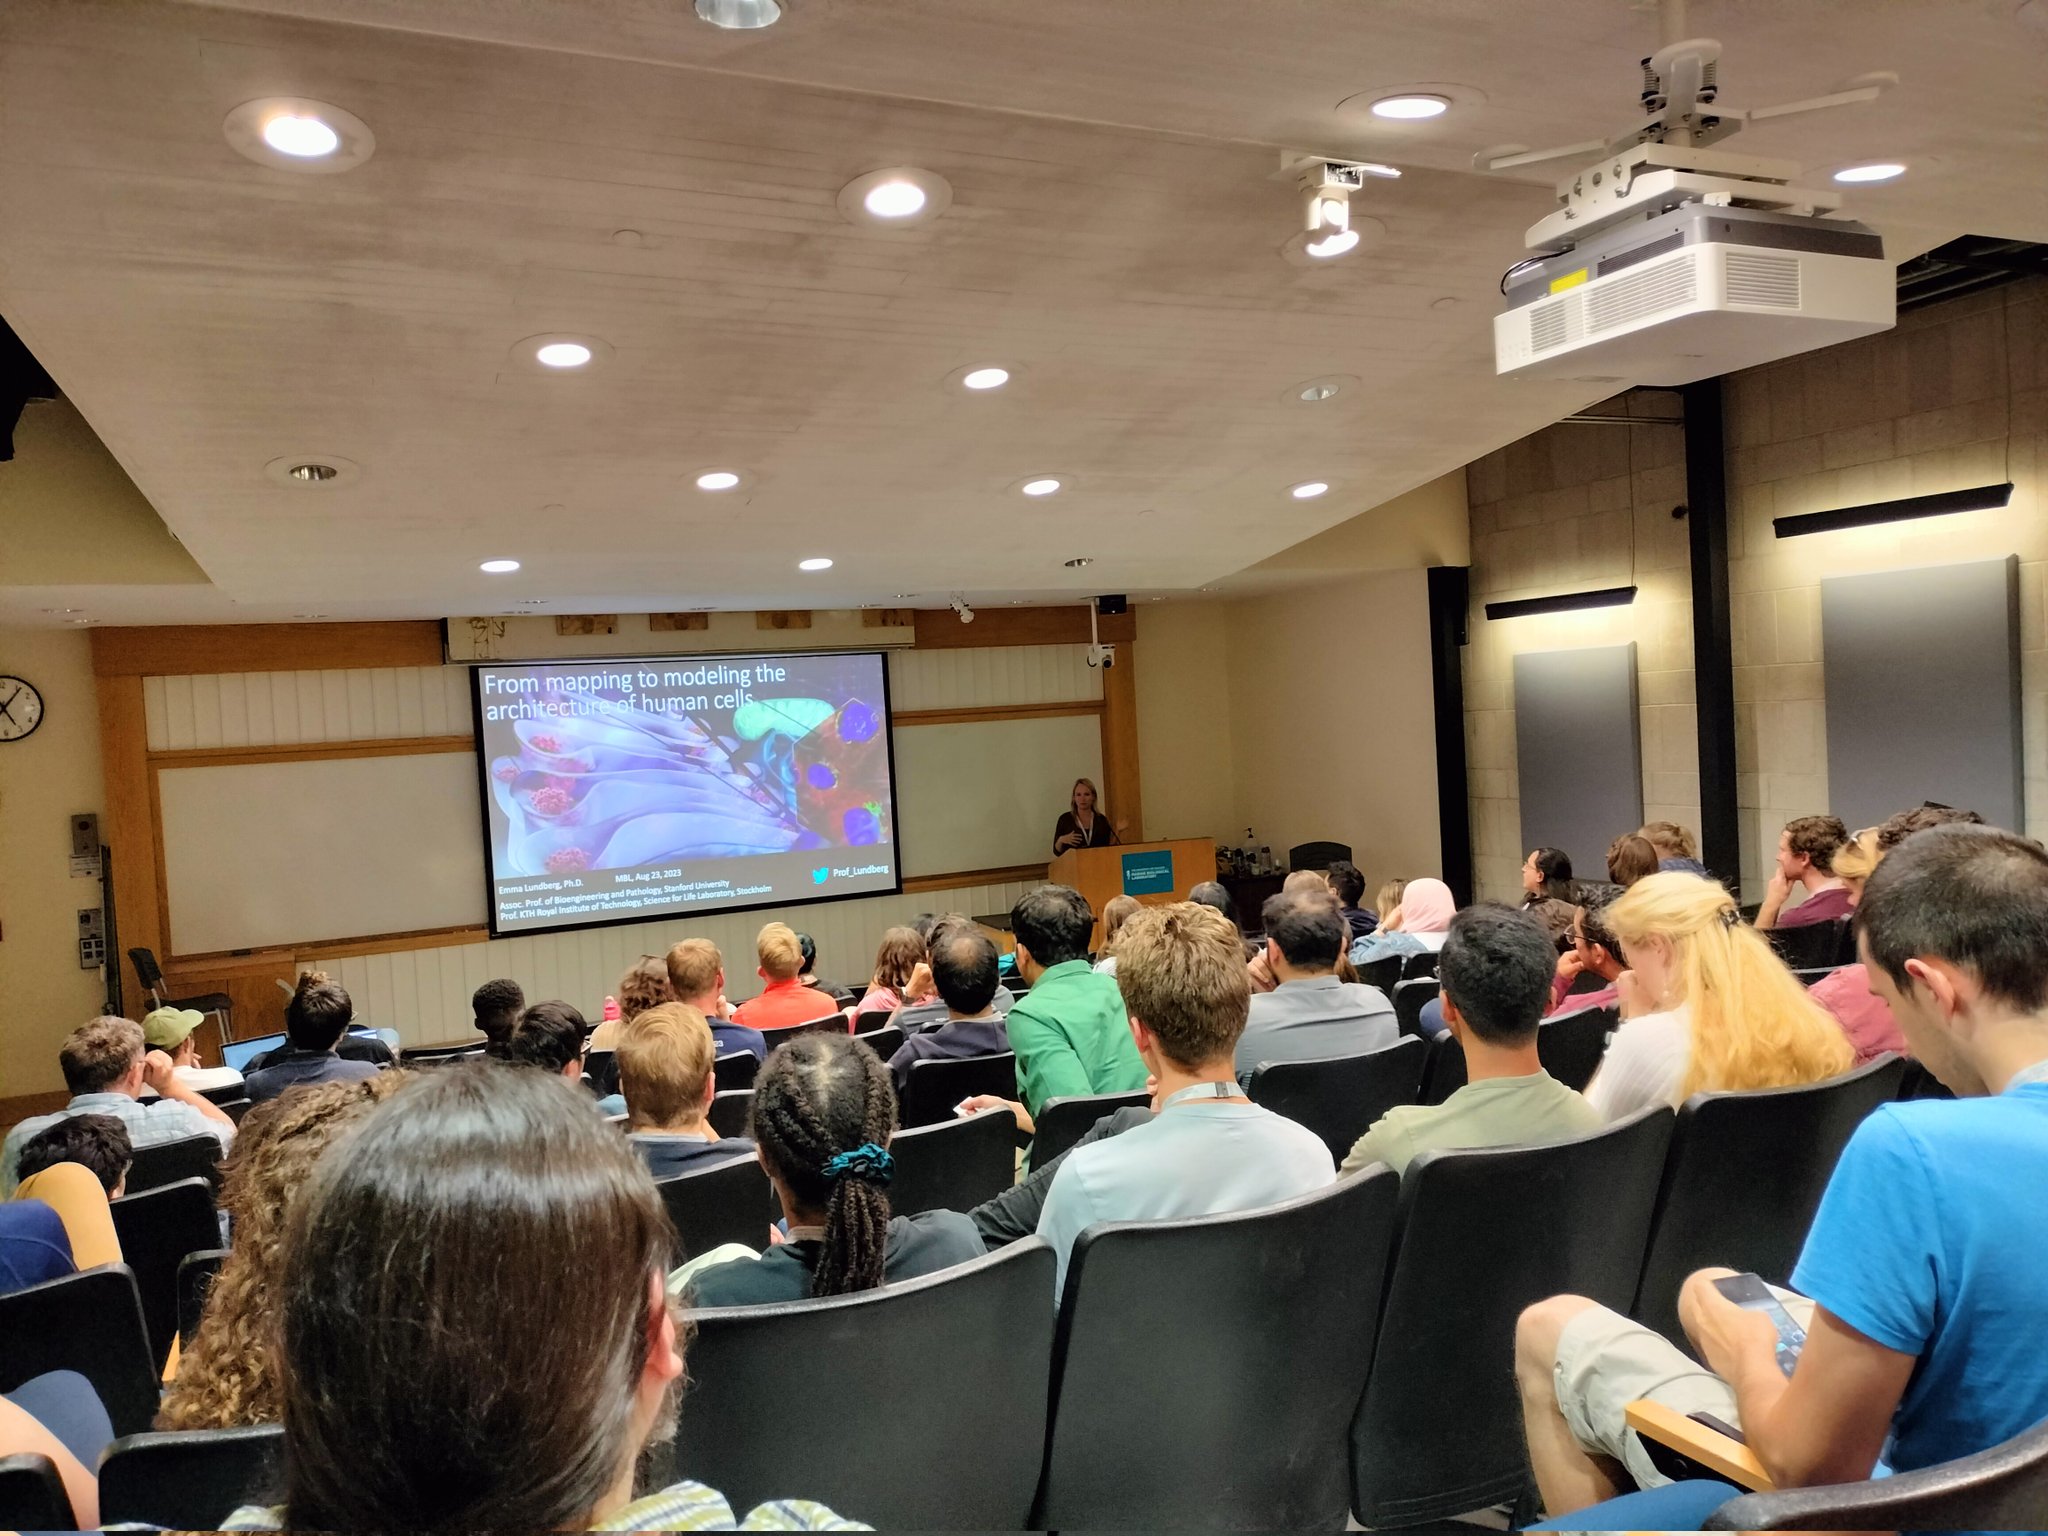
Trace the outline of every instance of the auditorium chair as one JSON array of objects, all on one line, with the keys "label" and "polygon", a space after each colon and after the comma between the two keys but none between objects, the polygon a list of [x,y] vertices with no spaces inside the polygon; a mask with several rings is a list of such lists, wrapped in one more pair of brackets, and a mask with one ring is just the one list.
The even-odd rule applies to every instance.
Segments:
[{"label": "auditorium chair", "polygon": [[886,1065],[905,1042],[905,1033],[900,1027],[891,1025],[855,1034],[852,1038],[873,1051]]},{"label": "auditorium chair", "polygon": [[873,1009],[857,1011],[854,1018],[854,1033],[858,1035],[868,1033],[886,1026],[895,1010],[890,1008]]},{"label": "auditorium chair", "polygon": [[179,1337],[188,1349],[202,1317],[206,1296],[221,1266],[229,1255],[229,1249],[214,1248],[187,1253],[178,1265],[176,1276],[176,1324]]},{"label": "auditorium chair", "polygon": [[1440,995],[1440,982],[1433,976],[1397,982],[1391,997],[1399,1030],[1404,1037],[1421,1037],[1420,1019],[1424,1006]]},{"label": "auditorium chair", "polygon": [[835,1012],[795,1024],[761,1030],[767,1050],[771,1052],[779,1045],[796,1036],[813,1032],[843,1034],[847,1033],[847,1019],[843,1014]]},{"label": "auditorium chair", "polygon": [[75,1531],[75,1517],[55,1463],[41,1454],[23,1453],[0,1458],[0,1531]]},{"label": "auditorium chair", "polygon": [[1416,1102],[1427,1049],[1420,1039],[1408,1038],[1376,1050],[1355,1055],[1286,1062],[1262,1063],[1255,1068],[1247,1092],[1252,1101],[1317,1133],[1340,1164],[1358,1138],[1390,1108]]},{"label": "auditorium chair", "polygon": [[486,1057],[486,1044],[482,1039],[458,1043],[404,1048],[399,1052],[399,1066],[406,1068],[436,1067]]},{"label": "auditorium chair", "polygon": [[1849,929],[1850,919],[1841,918],[1822,922],[1769,930],[1763,935],[1788,969],[1797,970],[1836,966],[1841,963],[1837,958]]},{"label": "auditorium chair", "polygon": [[748,1118],[754,1090],[750,1087],[741,1089],[719,1089],[714,1095],[706,1118],[711,1127],[722,1138],[747,1136],[748,1130]]},{"label": "auditorium chair", "polygon": [[1440,955],[1439,951],[1427,950],[1401,956],[1400,979],[1435,978],[1438,974]]},{"label": "auditorium chair", "polygon": [[1609,1037],[1619,1025],[1618,1008],[1611,1006],[1561,1013],[1543,1021],[1538,1032],[1538,1056],[1545,1070],[1564,1085],[1582,1093],[1603,1058]]},{"label": "auditorium chair", "polygon": [[1013,1100],[1017,1093],[1014,1051],[974,1057],[920,1060],[911,1066],[906,1087],[900,1098],[900,1124],[906,1128],[936,1123],[953,1116],[954,1106],[967,1098],[985,1093]]},{"label": "auditorium chair", "polygon": [[733,1158],[706,1170],[654,1181],[683,1245],[681,1260],[694,1258],[725,1242],[738,1242],[759,1252],[768,1245],[768,1226],[781,1215],[765,1172],[754,1157]]},{"label": "auditorium chair", "polygon": [[1054,1350],[1054,1396],[1044,1475],[1029,1528],[1068,1530],[1144,1526],[1166,1529],[1343,1529],[1347,1502],[1346,1435],[1371,1360],[1400,1184],[1391,1170],[1376,1167],[1301,1198],[1258,1210],[1168,1221],[1099,1223],[1082,1232],[1070,1257]]},{"label": "auditorium chair", "polygon": [[1405,957],[1401,955],[1392,955],[1357,967],[1360,981],[1390,995],[1394,987],[1402,977],[1402,970]]},{"label": "auditorium chair", "polygon": [[989,1108],[964,1117],[956,1116],[940,1123],[898,1131],[888,1145],[896,1167],[886,1191],[892,1213],[904,1216],[939,1209],[967,1212],[1015,1182],[1015,1122],[1007,1108]]},{"label": "auditorium chair", "polygon": [[127,953],[142,986],[150,995],[152,1008],[174,1008],[215,1015],[219,1022],[220,1039],[223,1044],[233,1041],[233,1001],[227,993],[215,993],[168,999],[162,995],[163,974],[152,949],[138,947],[129,949]]},{"label": "auditorium chair", "polygon": [[585,1053],[583,1061],[582,1081],[597,1098],[602,1099],[618,1092],[618,1072],[615,1052],[611,1050],[593,1050]]},{"label": "auditorium chair", "polygon": [[1418,1102],[1425,1105],[1439,1105],[1458,1089],[1466,1085],[1469,1079],[1468,1070],[1462,1044],[1454,1035],[1448,1033],[1429,1043]]},{"label": "auditorium chair", "polygon": [[253,1106],[253,1102],[245,1097],[232,1099],[218,1105],[238,1127]]},{"label": "auditorium chair", "polygon": [[750,1051],[740,1050],[716,1056],[713,1065],[715,1081],[721,1091],[729,1089],[752,1089],[761,1063]]},{"label": "auditorium chair", "polygon": [[1374,1358],[1351,1430],[1352,1512],[1368,1528],[1436,1522],[1525,1495],[1531,1486],[1512,1362],[1515,1322],[1525,1307],[1555,1294],[1576,1293],[1624,1311],[1639,1275],[1673,1114],[1660,1105],[1580,1138],[1533,1146],[1424,1152],[1411,1163],[1401,1184],[1398,1238]]},{"label": "auditorium chair", "polygon": [[125,1264],[134,1274],[153,1358],[161,1368],[178,1333],[178,1273],[186,1255],[220,1248],[221,1233],[211,1188],[203,1179],[191,1178],[114,1200],[108,1205]]},{"label": "auditorium chair", "polygon": [[100,1398],[116,1435],[148,1430],[158,1408],[159,1387],[134,1274],[126,1264],[103,1265],[0,1296],[0,1393],[10,1392],[32,1378],[54,1370],[73,1370],[86,1377]]},{"label": "auditorium chair", "polygon": [[280,1425],[266,1424],[221,1429],[136,1433],[117,1439],[107,1448],[98,1474],[102,1521],[180,1530],[216,1530],[242,1504],[271,1505],[281,1497],[283,1431]]},{"label": "auditorium chair", "polygon": [[1896,1097],[1901,1101],[1924,1099],[1954,1099],[1954,1093],[1928,1070],[1923,1063],[1910,1058],[1906,1060],[1903,1076]]},{"label": "auditorium chair", "polygon": [[220,1162],[223,1155],[220,1143],[211,1133],[202,1133],[175,1141],[135,1149],[125,1185],[126,1193],[131,1196],[166,1185],[196,1177],[205,1179],[211,1187],[217,1187],[221,1180]]},{"label": "auditorium chair", "polygon": [[1833,964],[1796,969],[1792,973],[1802,986],[1809,988],[1819,981],[1832,974],[1838,967]]},{"label": "auditorium chair", "polygon": [[1035,1130],[1031,1138],[1031,1167],[1035,1170],[1044,1168],[1074,1145],[1103,1118],[1125,1107],[1149,1105],[1151,1096],[1141,1089],[1124,1093],[1058,1096],[1046,1100],[1035,1118]]},{"label": "auditorium chair", "polygon": [[1906,1063],[1889,1053],[1853,1071],[1819,1083],[1764,1090],[1694,1094],[1679,1110],[1662,1176],[1650,1238],[1631,1315],[1684,1348],[1677,1310],[1679,1288],[1689,1274],[1708,1265],[1722,1265],[1786,1284],[1835,1163],[1855,1128],[1874,1108],[1896,1097]]},{"label": "auditorium chair", "polygon": [[1327,872],[1331,865],[1339,861],[1351,861],[1353,849],[1348,845],[1332,841],[1316,841],[1293,846],[1289,851],[1289,872],[1308,871]]},{"label": "auditorium chair", "polygon": [[[688,1361],[690,1384],[675,1442],[674,1467],[722,1492],[737,1510],[799,1493],[879,1529],[1024,1529],[1042,1464],[1053,1341],[1053,1255],[1043,1239],[1029,1238],[961,1266],[856,1294],[796,1302],[695,1310]],[[827,1432],[798,1433],[791,1418],[793,1372],[838,1394]]]}]

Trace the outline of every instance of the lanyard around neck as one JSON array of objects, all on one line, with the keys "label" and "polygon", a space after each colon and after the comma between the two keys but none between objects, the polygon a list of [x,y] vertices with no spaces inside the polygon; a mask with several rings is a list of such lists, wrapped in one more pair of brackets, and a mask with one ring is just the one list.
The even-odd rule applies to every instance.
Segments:
[{"label": "lanyard around neck", "polygon": [[1236,1082],[1200,1082],[1177,1091],[1166,1098],[1160,1107],[1162,1111],[1184,1102],[1195,1102],[1203,1100],[1237,1100],[1245,1097],[1243,1090]]}]

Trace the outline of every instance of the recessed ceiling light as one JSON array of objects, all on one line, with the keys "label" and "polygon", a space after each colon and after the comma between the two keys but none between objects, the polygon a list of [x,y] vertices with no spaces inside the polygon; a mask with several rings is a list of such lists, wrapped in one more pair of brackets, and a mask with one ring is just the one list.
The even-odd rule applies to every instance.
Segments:
[{"label": "recessed ceiling light", "polygon": [[1904,174],[1907,168],[1903,163],[1891,162],[1879,162],[1847,167],[1835,172],[1832,179],[1837,183],[1854,184],[1880,182],[1894,179]]},{"label": "recessed ceiling light", "polygon": [[801,560],[798,564],[801,571],[808,572],[818,572],[832,568],[834,563],[832,559],[825,557],[813,557]]},{"label": "recessed ceiling light", "polygon": [[79,614],[84,610],[73,607],[58,607],[56,608],[45,608],[41,611],[47,615],[55,615],[66,616]]},{"label": "recessed ceiling light", "polygon": [[547,367],[561,369],[582,367],[590,362],[593,354],[590,348],[581,342],[550,342],[537,348],[535,352],[536,361]]},{"label": "recessed ceiling light", "polygon": [[317,462],[303,462],[290,467],[286,472],[289,478],[298,482],[312,484],[325,483],[338,478],[341,472],[333,465]]},{"label": "recessed ceiling light", "polygon": [[908,181],[891,179],[870,189],[862,200],[867,211],[879,218],[898,219],[911,216],[922,210],[928,199],[923,189]]},{"label": "recessed ceiling light", "polygon": [[492,574],[505,574],[518,571],[521,567],[520,561],[510,559],[491,559],[481,563],[479,568],[482,572]]},{"label": "recessed ceiling light", "polygon": [[1358,230],[1344,229],[1333,233],[1320,240],[1307,242],[1303,248],[1306,254],[1317,259],[1329,259],[1348,253],[1357,247],[1361,238]]},{"label": "recessed ceiling light", "polygon": [[284,486],[299,490],[316,490],[322,493],[351,483],[360,477],[360,466],[348,459],[331,453],[302,451],[277,457],[264,465],[266,477]]},{"label": "recessed ceiling light", "polygon": [[304,621],[322,620],[328,617],[326,613],[310,612],[292,615],[295,620]]},{"label": "recessed ceiling light", "polygon": [[328,173],[349,170],[367,160],[375,149],[375,137],[359,117],[331,104],[299,97],[267,97],[241,103],[223,119],[223,133],[233,148],[254,161],[275,168],[305,172]]},{"label": "recessed ceiling light", "polygon": [[68,620],[68,623],[73,626],[88,626],[94,622],[90,617],[79,617]]},{"label": "recessed ceiling light", "polygon": [[852,223],[877,228],[901,229],[929,224],[946,212],[952,203],[952,188],[945,178],[921,167],[901,166],[872,171],[854,179],[841,189],[835,203],[842,216]]},{"label": "recessed ceiling light", "polygon": [[1372,102],[1370,110],[1373,115],[1386,120],[1407,121],[1430,119],[1445,114],[1451,104],[1447,98],[1432,94],[1410,94],[1384,97]]},{"label": "recessed ceiling light", "polygon": [[1093,557],[1077,557],[1065,560],[1064,564],[1066,568],[1075,569],[1087,567],[1093,563]]},{"label": "recessed ceiling light", "polygon": [[1328,482],[1316,481],[1305,481],[1290,487],[1290,495],[1295,499],[1311,499],[1325,494],[1330,488]]},{"label": "recessed ceiling light", "polygon": [[1319,382],[1302,387],[1298,392],[1297,398],[1304,402],[1315,403],[1330,399],[1340,392],[1341,386],[1334,383]]},{"label": "recessed ceiling light", "polygon": [[517,364],[528,371],[558,377],[572,375],[601,366],[613,357],[613,348],[601,338],[581,333],[543,333],[524,337],[511,345],[510,355]]},{"label": "recessed ceiling light", "polygon": [[1022,494],[1032,497],[1042,497],[1054,494],[1062,488],[1062,481],[1056,477],[1046,476],[1025,481],[1018,487]]},{"label": "recessed ceiling light", "polygon": [[781,19],[783,9],[777,0],[695,0],[694,11],[700,19],[718,28],[729,30],[754,30],[771,26]]},{"label": "recessed ceiling light", "polygon": [[912,599],[917,594],[909,593],[896,593],[894,597],[897,601]]},{"label": "recessed ceiling light", "polygon": [[960,382],[967,390],[984,391],[998,388],[1006,384],[1011,376],[1007,369],[992,366],[972,369],[961,376]]},{"label": "recessed ceiling light", "polygon": [[698,474],[695,478],[695,484],[699,490],[710,492],[720,492],[734,489],[742,483],[742,476],[737,472],[724,469],[714,469]]}]

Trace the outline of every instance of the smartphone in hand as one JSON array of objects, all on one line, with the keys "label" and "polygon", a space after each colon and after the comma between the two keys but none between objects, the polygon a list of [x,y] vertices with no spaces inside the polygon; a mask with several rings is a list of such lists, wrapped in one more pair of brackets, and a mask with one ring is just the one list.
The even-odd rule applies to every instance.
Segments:
[{"label": "smartphone in hand", "polygon": [[1781,1371],[1789,1378],[1793,1373],[1806,1339],[1805,1330],[1798,1325],[1761,1278],[1752,1272],[1716,1279],[1713,1283],[1723,1296],[1745,1309],[1760,1312],[1770,1319],[1777,1331],[1776,1358]]}]

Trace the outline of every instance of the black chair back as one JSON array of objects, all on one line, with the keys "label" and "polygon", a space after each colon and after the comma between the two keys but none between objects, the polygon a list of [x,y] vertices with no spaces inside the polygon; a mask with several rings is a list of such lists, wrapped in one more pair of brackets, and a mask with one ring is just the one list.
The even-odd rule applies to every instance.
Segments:
[{"label": "black chair back", "polygon": [[906,1087],[901,1097],[900,1124],[907,1128],[937,1123],[953,1116],[954,1106],[972,1095],[989,1094],[1009,1099],[1017,1095],[1014,1052],[1004,1052],[975,1057],[919,1060],[911,1066]]},{"label": "black chair back", "polygon": [[1352,860],[1352,850],[1350,845],[1332,841],[1316,841],[1293,846],[1289,851],[1289,872],[1308,870],[1326,872],[1334,862]]},{"label": "black chair back", "polygon": [[223,1155],[220,1142],[210,1134],[201,1134],[171,1142],[138,1148],[134,1152],[125,1187],[129,1196],[195,1177],[205,1179],[210,1187],[217,1187],[221,1179],[220,1162]]},{"label": "black chair back", "polygon": [[1435,977],[1438,973],[1440,954],[1432,949],[1403,955],[1400,975],[1403,980],[1427,977]]},{"label": "black chair back", "polygon": [[[1316,1132],[1340,1164],[1358,1138],[1390,1108],[1417,1102],[1426,1050],[1422,1040],[1410,1038],[1358,1055],[1262,1064],[1254,1070],[1247,1094],[1256,1103]],[[1034,1151],[1033,1167],[1044,1166]]]},{"label": "black chair back", "polygon": [[1394,987],[1402,977],[1404,957],[1400,955],[1393,955],[1358,966],[1357,969],[1360,981],[1390,995]]},{"label": "black chair back", "polygon": [[2039,1528],[2048,1505],[2048,1420],[1996,1446],[1947,1463],[1858,1483],[1742,1495],[1722,1505],[1704,1522],[1707,1530],[2026,1530]]},{"label": "black chair back", "polygon": [[792,1494],[788,1439],[747,1427],[787,1423],[790,1362],[801,1361],[806,1377],[823,1382],[881,1384],[890,1403],[917,1405],[914,1425],[882,1404],[836,1416],[830,1433],[811,1437],[803,1453],[803,1495],[882,1529],[1024,1529],[1044,1445],[1053,1327],[1053,1257],[1043,1240],[1031,1238],[954,1269],[852,1295],[790,1303],[697,1310],[689,1358],[691,1380],[676,1440],[676,1466],[725,1494],[737,1510]]},{"label": "black chair back", "polygon": [[219,1106],[238,1127],[253,1106],[253,1102],[245,1097],[225,1101]]},{"label": "black chair back", "polygon": [[1640,1269],[1673,1112],[1658,1106],[1583,1137],[1540,1146],[1425,1152],[1411,1164],[1402,1183],[1400,1228],[1372,1370],[1352,1426],[1352,1511],[1368,1528],[1435,1522],[1523,1495],[1530,1482],[1518,1397],[1511,1367],[1515,1323],[1522,1309],[1551,1295],[1576,1292],[1621,1311]]},{"label": "black chair back", "polygon": [[1826,1185],[1851,1134],[1872,1109],[1895,1098],[1904,1073],[1904,1059],[1887,1054],[1851,1072],[1819,1083],[1769,1090],[1696,1094],[1680,1108],[1660,1189],[1654,1222],[1632,1316],[1684,1347],[1677,1314],[1678,1290],[1689,1273],[1707,1265],[1726,1265],[1781,1284],[1788,1279]]},{"label": "black chair back", "polygon": [[1149,1104],[1149,1094],[1139,1090],[1126,1093],[1055,1097],[1045,1101],[1035,1119],[1035,1129],[1031,1144],[1031,1168],[1042,1169],[1069,1149],[1101,1119],[1121,1108]]},{"label": "black chair back", "polygon": [[486,1042],[480,1038],[469,1042],[402,1048],[399,1054],[400,1065],[407,1067],[415,1067],[440,1064],[485,1055]]},{"label": "black chair back", "polygon": [[1011,1186],[1015,1180],[1015,1121],[1007,1109],[992,1108],[934,1124],[897,1131],[889,1146],[896,1167],[886,1192],[893,1214],[904,1215],[939,1209],[967,1212]]},{"label": "black chair back", "polygon": [[188,1254],[219,1248],[221,1236],[211,1187],[196,1177],[111,1201],[109,1209],[124,1261],[135,1274],[152,1353],[159,1367],[165,1362],[178,1331],[178,1269]]},{"label": "black chair back", "polygon": [[871,1050],[886,1064],[905,1043],[905,1033],[900,1027],[891,1025],[855,1034],[853,1038],[859,1043]]},{"label": "black chair back", "polygon": [[778,1045],[798,1035],[813,1032],[843,1034],[848,1033],[847,1020],[844,1014],[832,1013],[795,1024],[761,1030],[767,1049],[772,1052]]},{"label": "black chair back", "polygon": [[856,1035],[867,1033],[888,1025],[891,1015],[896,1010],[889,1008],[860,1010],[856,1012],[854,1020],[854,1031]]},{"label": "black chair back", "polygon": [[180,1338],[188,1349],[203,1314],[206,1296],[229,1251],[223,1247],[187,1253],[179,1264],[176,1275],[176,1326]]},{"label": "black chair back", "polygon": [[1538,1056],[1547,1073],[1568,1087],[1582,1092],[1601,1063],[1610,1034],[1620,1025],[1617,1007],[1579,1009],[1544,1021],[1538,1029]]},{"label": "black chair back", "polygon": [[737,1242],[758,1251],[768,1247],[768,1225],[780,1215],[766,1174],[754,1158],[733,1158],[707,1170],[655,1181],[681,1242],[684,1258],[694,1258],[723,1243]]},{"label": "black chair back", "polygon": [[210,1103],[223,1108],[236,1101],[247,1099],[246,1084],[238,1082],[214,1087],[201,1088],[196,1091]]},{"label": "black chair back", "polygon": [[748,1119],[754,1091],[750,1087],[742,1089],[721,1089],[714,1094],[707,1117],[712,1129],[721,1137],[745,1136],[748,1131]]},{"label": "black chair back", "polygon": [[48,1530],[57,1531],[76,1531],[75,1516],[55,1464],[41,1454],[24,1453],[0,1457],[0,1530],[24,1532]]},{"label": "black chair back", "polygon": [[1428,1105],[1441,1104],[1459,1088],[1464,1087],[1470,1078],[1461,1042],[1449,1033],[1429,1043],[1427,1060],[1424,1067],[1419,1102]]},{"label": "black chair back", "polygon": [[601,1099],[618,1092],[618,1071],[615,1052],[611,1050],[591,1050],[584,1054],[582,1079],[595,1095]]},{"label": "black chair back", "polygon": [[147,948],[130,948],[127,953],[143,988],[153,993],[160,990],[164,977],[153,951]]},{"label": "black chair back", "polygon": [[[1098,1527],[1342,1529],[1347,1505],[1346,1432],[1371,1359],[1400,1181],[1381,1167],[1295,1200],[1265,1209],[1175,1221],[1099,1223],[1080,1234],[1068,1269],[1054,1359],[1055,1397],[1045,1473],[1031,1528],[1071,1530]],[[1166,1350],[1133,1318],[1172,1317],[1180,1343]]]},{"label": "black chair back", "polygon": [[1405,1037],[1423,1038],[1420,1021],[1424,1006],[1440,994],[1440,982],[1434,977],[1422,977],[1397,982],[1391,998],[1400,1032]]},{"label": "black chair back", "polygon": [[99,1473],[101,1516],[105,1523],[132,1523],[179,1530],[216,1530],[242,1504],[273,1504],[281,1495],[283,1432],[280,1425],[266,1424],[225,1429],[140,1433],[122,1437],[107,1448]]},{"label": "black chair back", "polygon": [[1897,1100],[1904,1101],[1923,1099],[1953,1099],[1955,1094],[1920,1062],[1910,1058],[1906,1060],[1904,1073],[1897,1094]]},{"label": "black chair back", "polygon": [[720,1091],[745,1089],[751,1091],[761,1063],[751,1052],[743,1050],[717,1056],[714,1061],[714,1077]]},{"label": "black chair back", "polygon": [[1794,970],[1793,974],[1800,982],[1802,986],[1809,987],[1833,973],[1839,967],[1832,965],[1813,967]]},{"label": "black chair back", "polygon": [[0,1392],[10,1392],[34,1377],[55,1370],[76,1370],[92,1384],[117,1435],[148,1429],[159,1406],[159,1382],[133,1272],[124,1264],[103,1265],[0,1296]]},{"label": "black chair back", "polygon": [[1850,921],[1847,917],[1821,922],[1769,930],[1763,935],[1787,967],[1795,971],[1836,965]]}]

